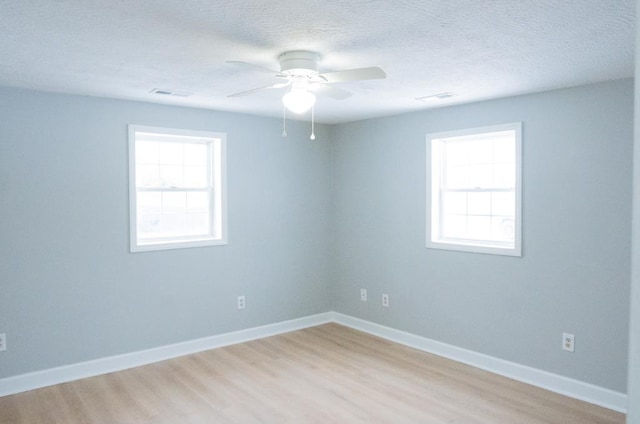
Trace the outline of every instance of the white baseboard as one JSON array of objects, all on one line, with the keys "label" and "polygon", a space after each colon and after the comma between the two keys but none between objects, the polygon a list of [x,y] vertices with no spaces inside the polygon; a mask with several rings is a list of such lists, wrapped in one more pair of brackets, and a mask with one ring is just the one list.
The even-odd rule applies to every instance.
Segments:
[{"label": "white baseboard", "polygon": [[333,321],[354,329],[414,348],[476,367],[500,375],[570,397],[581,400],[623,413],[627,412],[627,395],[619,392],[541,370],[500,359],[433,340],[395,329],[346,315],[334,312],[332,316]]},{"label": "white baseboard", "polygon": [[398,343],[460,362],[564,395],[625,413],[627,409],[627,395],[587,383],[468,350],[335,312],[329,312],[320,314],[213,336],[151,349],[98,359],[89,361],[0,379],[0,397],[75,380],[127,369],[207,350],[271,336],[332,322],[337,323]]},{"label": "white baseboard", "polygon": [[215,348],[226,346],[324,324],[332,321],[333,314],[329,312],[301,318],[193,340],[185,342],[109,357],[29,373],[0,379],[0,397],[75,380],[127,369]]}]

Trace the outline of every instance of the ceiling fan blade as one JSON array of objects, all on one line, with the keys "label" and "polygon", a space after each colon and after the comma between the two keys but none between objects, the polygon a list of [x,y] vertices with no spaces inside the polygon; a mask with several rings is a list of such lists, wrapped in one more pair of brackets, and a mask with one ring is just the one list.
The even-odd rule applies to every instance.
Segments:
[{"label": "ceiling fan blade", "polygon": [[256,88],[240,92],[239,92],[226,96],[230,98],[235,97],[239,97],[247,95],[252,94],[259,91],[270,89],[282,88],[288,86],[289,82],[285,83],[279,83],[271,85]]},{"label": "ceiling fan blade", "polygon": [[359,80],[382,79],[386,78],[386,74],[380,67],[370,67],[368,68],[362,68],[331,72],[320,74],[316,76],[328,83],[333,83],[355,81]]},{"label": "ceiling fan blade", "polygon": [[273,75],[277,77],[286,77],[286,75],[278,71],[261,66],[246,62],[240,61],[226,61],[226,63],[255,70]]},{"label": "ceiling fan blade", "polygon": [[342,100],[352,96],[353,93],[324,83],[312,83],[310,86],[310,90],[316,94],[328,97],[339,100]]}]

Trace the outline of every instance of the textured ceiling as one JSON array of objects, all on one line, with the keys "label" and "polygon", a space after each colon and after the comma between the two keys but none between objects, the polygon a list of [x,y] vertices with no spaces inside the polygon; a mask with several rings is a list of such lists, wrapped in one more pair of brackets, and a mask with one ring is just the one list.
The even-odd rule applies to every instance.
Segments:
[{"label": "textured ceiling", "polygon": [[[337,123],[461,103],[633,76],[635,0],[337,0],[224,1],[202,0],[0,0],[0,85],[60,92],[201,107],[277,117],[281,116],[281,90],[269,90],[245,97],[227,98],[228,94],[276,82],[272,75],[224,63],[228,60],[246,61],[278,70],[277,56],[288,50],[311,50],[321,54],[321,72],[378,65],[386,71],[388,79],[339,84],[355,94],[346,101],[320,97],[315,109],[318,122]],[[194,93],[189,98],[171,97],[148,93],[155,88]],[[450,91],[458,95],[446,100],[423,102],[415,98]]]}]

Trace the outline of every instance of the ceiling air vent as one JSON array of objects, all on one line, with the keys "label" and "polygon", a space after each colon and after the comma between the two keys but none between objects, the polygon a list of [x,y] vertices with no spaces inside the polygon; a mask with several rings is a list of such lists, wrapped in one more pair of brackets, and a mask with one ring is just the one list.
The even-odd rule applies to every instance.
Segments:
[{"label": "ceiling air vent", "polygon": [[156,88],[152,90],[149,93],[154,94],[177,97],[189,97],[193,94],[192,93],[176,91],[171,90],[161,89]]},{"label": "ceiling air vent", "polygon": [[422,97],[416,98],[416,100],[423,101],[428,102],[426,101],[441,100],[457,96],[457,94],[450,92],[442,92],[440,93],[434,94]]}]

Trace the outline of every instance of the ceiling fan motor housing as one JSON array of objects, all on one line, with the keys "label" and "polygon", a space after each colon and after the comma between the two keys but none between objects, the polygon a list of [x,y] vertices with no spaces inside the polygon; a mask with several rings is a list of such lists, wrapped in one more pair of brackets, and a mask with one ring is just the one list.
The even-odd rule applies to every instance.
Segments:
[{"label": "ceiling fan motor housing", "polygon": [[319,58],[316,53],[305,51],[289,51],[291,52],[286,52],[279,56],[279,60],[282,73],[294,76],[306,76],[313,75],[318,73],[318,62]]}]

